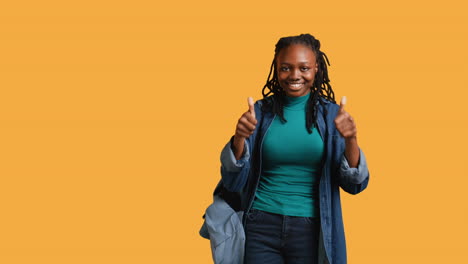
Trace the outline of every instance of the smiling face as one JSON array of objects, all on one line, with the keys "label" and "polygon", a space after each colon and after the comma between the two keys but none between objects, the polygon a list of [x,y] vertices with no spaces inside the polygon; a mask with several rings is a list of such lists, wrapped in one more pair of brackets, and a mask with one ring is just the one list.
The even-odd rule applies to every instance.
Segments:
[{"label": "smiling face", "polygon": [[316,55],[311,48],[301,44],[293,44],[283,49],[277,54],[276,61],[276,65],[278,81],[287,96],[296,97],[304,96],[310,92],[314,82],[315,75],[317,71]]}]

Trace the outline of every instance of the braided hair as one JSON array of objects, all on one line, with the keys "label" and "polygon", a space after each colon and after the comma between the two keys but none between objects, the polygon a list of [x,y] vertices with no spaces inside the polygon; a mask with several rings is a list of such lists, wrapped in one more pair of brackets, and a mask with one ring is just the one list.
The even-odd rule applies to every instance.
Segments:
[{"label": "braided hair", "polygon": [[[275,47],[275,55],[270,68],[270,72],[268,76],[267,81],[262,90],[263,97],[266,99],[262,109],[266,111],[270,111],[278,115],[283,123],[287,122],[283,113],[283,107],[285,103],[285,94],[278,81],[276,65],[276,58],[281,50],[294,44],[301,44],[312,49],[312,50],[316,56],[316,62],[318,66],[318,70],[315,76],[313,84],[311,88],[311,95],[307,101],[306,114],[306,127],[309,134],[312,134],[312,126],[314,126],[317,119],[317,102],[323,105],[324,103],[318,97],[322,97],[336,104],[334,97],[334,93],[332,89],[328,75],[327,64],[330,65],[329,61],[325,53],[320,50],[320,41],[310,34],[302,34],[297,36],[292,36],[280,38]],[[272,96],[268,97],[272,92]],[[272,73],[273,73],[273,77],[271,78]]]}]

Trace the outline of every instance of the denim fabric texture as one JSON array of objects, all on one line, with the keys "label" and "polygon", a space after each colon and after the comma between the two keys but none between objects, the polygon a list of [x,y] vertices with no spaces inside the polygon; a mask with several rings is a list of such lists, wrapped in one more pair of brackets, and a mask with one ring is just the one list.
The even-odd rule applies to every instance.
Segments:
[{"label": "denim fabric texture", "polygon": [[[340,135],[335,126],[334,121],[339,109],[338,105],[320,97],[321,103],[317,102],[318,113],[316,125],[324,143],[325,150],[323,159],[319,186],[319,201],[320,217],[318,247],[318,264],[347,264],[346,245],[342,214],[340,195],[340,188],[350,194],[357,194],[366,189],[370,178],[366,160],[363,152],[360,148],[360,156],[357,168],[351,168],[348,163],[344,154],[345,146],[344,138]],[[228,191],[239,194],[240,200],[240,210],[245,213],[241,224],[245,227],[247,220],[246,216],[249,215],[258,185],[262,166],[261,150],[264,136],[275,117],[274,113],[260,110],[262,105],[267,98],[257,101],[254,105],[256,116],[258,122],[253,134],[245,140],[245,151],[240,160],[236,160],[231,148],[231,140],[226,144],[221,153],[221,178],[222,184]]]},{"label": "denim fabric texture", "polygon": [[201,236],[210,240],[213,261],[216,264],[228,263],[233,264],[242,264],[244,259],[244,255],[245,233],[241,221],[243,215],[242,211],[235,212],[227,202],[218,195],[214,195],[214,201],[207,209],[205,213],[205,221],[200,231]]},{"label": "denim fabric texture", "polygon": [[246,217],[246,225],[245,230],[246,234],[245,257],[245,264],[318,264],[318,259],[319,217],[304,217],[288,216],[261,211],[253,208]]}]

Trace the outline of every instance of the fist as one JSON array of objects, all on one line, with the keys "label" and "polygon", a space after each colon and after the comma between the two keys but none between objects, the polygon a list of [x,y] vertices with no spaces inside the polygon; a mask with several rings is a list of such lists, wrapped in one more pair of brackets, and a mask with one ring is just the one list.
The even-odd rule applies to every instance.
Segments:
[{"label": "fist", "polygon": [[240,117],[236,126],[236,129],[234,137],[238,139],[248,138],[251,134],[252,135],[256,127],[257,121],[255,116],[254,103],[253,99],[250,96],[248,99],[248,111],[242,114],[242,116]]},{"label": "fist", "polygon": [[342,137],[346,138],[344,139],[349,139],[356,138],[357,134],[357,131],[356,126],[354,120],[350,114],[346,112],[344,108],[346,104],[346,98],[344,95],[340,103],[340,108],[336,117],[334,121],[336,129],[338,130]]}]

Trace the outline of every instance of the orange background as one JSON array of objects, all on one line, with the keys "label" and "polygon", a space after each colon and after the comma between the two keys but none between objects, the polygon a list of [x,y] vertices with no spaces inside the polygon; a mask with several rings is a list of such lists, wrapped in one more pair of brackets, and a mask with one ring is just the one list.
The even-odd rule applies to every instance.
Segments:
[{"label": "orange background", "polygon": [[368,189],[356,196],[342,194],[349,263],[468,263],[467,153],[468,113],[466,109],[467,91],[468,32],[467,5],[463,0],[423,1],[394,0],[386,2],[357,0],[353,1],[167,1],[5,1],[0,9],[0,263],[211,263],[210,242],[197,236],[204,211],[211,201],[212,191],[219,179],[219,153],[234,131],[236,121],[247,108],[246,97],[251,96],[258,100],[267,77],[276,42],[280,37],[309,32],[318,38],[331,63],[330,76],[337,100],[345,94],[348,98],[347,110],[356,118],[359,144],[368,158],[371,177]]}]

